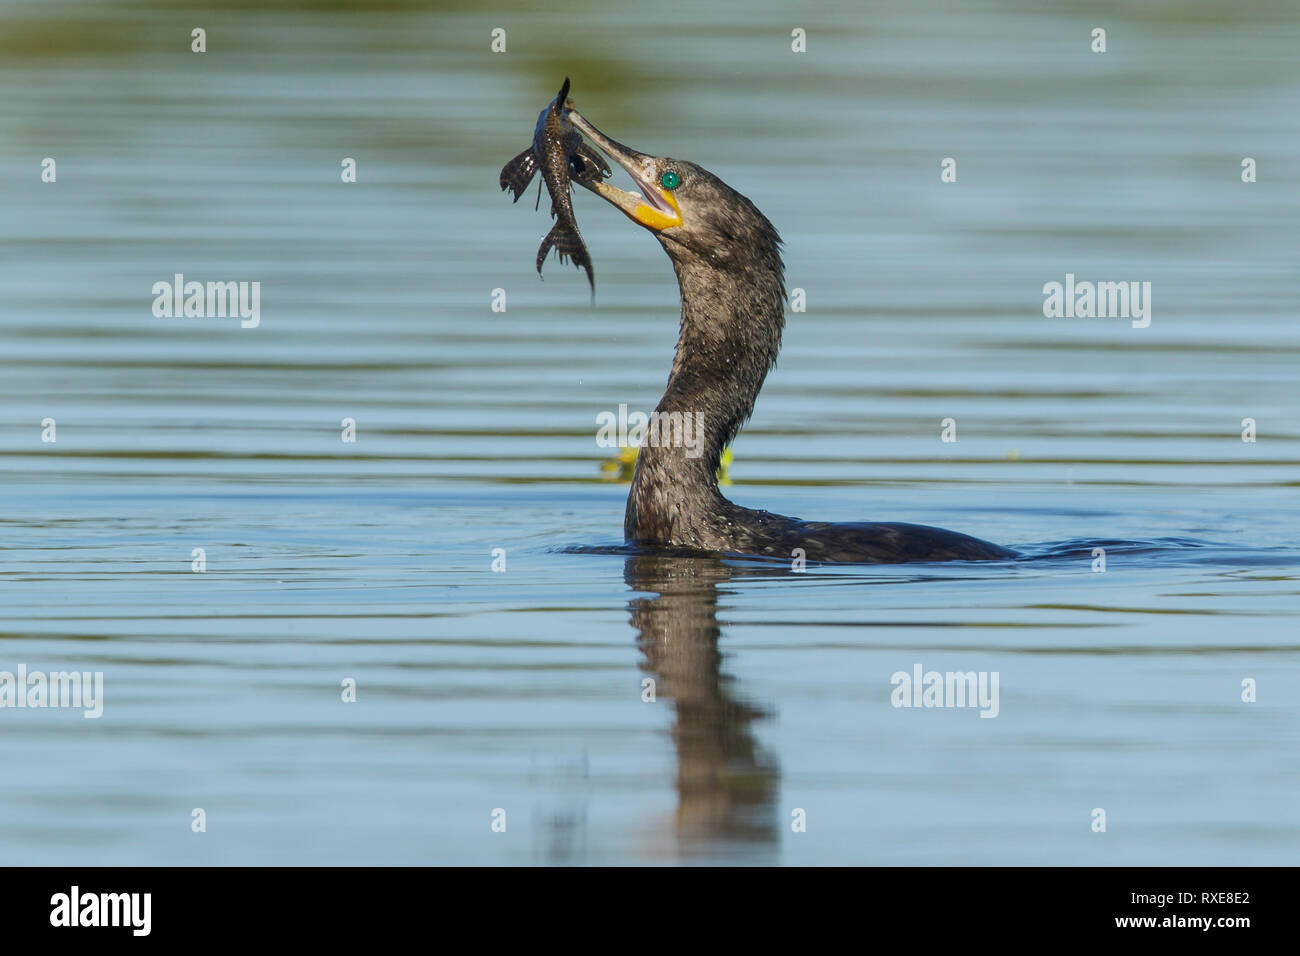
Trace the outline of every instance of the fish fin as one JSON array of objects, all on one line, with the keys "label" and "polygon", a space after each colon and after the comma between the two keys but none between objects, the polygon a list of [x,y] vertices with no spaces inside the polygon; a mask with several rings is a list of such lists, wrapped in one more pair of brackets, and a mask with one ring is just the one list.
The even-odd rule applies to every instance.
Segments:
[{"label": "fish fin", "polygon": [[584,142],[574,153],[570,161],[575,174],[573,178],[582,182],[591,183],[608,177],[612,175],[611,169],[601,154]]},{"label": "fish fin", "polygon": [[502,169],[499,178],[499,183],[502,190],[510,189],[514,195],[514,202],[518,201],[540,169],[534,150],[531,146],[510,160]]}]

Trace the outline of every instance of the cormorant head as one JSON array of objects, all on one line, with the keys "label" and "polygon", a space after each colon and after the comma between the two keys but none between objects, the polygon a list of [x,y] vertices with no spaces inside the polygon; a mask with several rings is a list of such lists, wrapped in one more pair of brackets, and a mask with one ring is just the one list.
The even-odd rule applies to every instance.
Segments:
[{"label": "cormorant head", "polygon": [[630,219],[654,233],[674,261],[698,260],[725,271],[768,269],[780,272],[779,237],[774,227],[752,202],[705,169],[688,161],[643,154],[607,137],[574,110],[568,115],[575,126],[632,177],[638,192],[623,191],[599,179],[581,183],[624,212]]}]

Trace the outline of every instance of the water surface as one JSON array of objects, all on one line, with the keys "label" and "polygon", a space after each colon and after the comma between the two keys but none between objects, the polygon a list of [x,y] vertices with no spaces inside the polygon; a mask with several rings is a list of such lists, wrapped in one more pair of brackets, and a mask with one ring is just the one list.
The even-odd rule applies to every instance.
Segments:
[{"label": "water surface", "polygon": [[[1300,848],[1300,508],[1296,221],[1300,221],[1299,14],[1293,5],[1002,3],[785,4],[608,6],[596,18],[571,3],[483,11],[471,4],[162,4],[10,3],[0,20],[0,669],[103,671],[105,713],[0,709],[0,856],[10,864],[289,863],[1289,864]],[[754,200],[784,234],[789,286],[805,291],[808,310],[789,314],[783,355],[735,449],[727,493],[743,504],[816,519],[913,521],[947,526],[1021,549],[1024,559],[992,564],[790,568],[766,562],[619,553],[625,487],[601,469],[595,416],[622,404],[649,411],[662,390],[676,336],[677,288],[655,241],[585,192],[575,200],[598,282],[552,260],[541,283],[531,265],[548,217],[497,192],[496,177],[566,73],[584,115],[624,143],[701,162]],[[1151,281],[1153,322],[1042,317],[1043,284],[1065,278]],[[174,276],[262,282],[262,320],[154,318],[152,285]],[[1000,713],[891,707],[891,675],[915,667],[1000,674]],[[189,30],[207,27],[208,53],[189,53]],[[1109,52],[1087,51],[1095,25],[1108,28]],[[941,158],[958,159],[958,182],[939,182]],[[508,53],[489,52],[491,28],[507,29]],[[808,53],[790,53],[792,28],[808,30]],[[342,158],[357,159],[358,183],[340,183]],[[41,158],[57,159],[57,183],[40,182]],[[1240,182],[1245,156],[1258,160],[1259,182]]]}]

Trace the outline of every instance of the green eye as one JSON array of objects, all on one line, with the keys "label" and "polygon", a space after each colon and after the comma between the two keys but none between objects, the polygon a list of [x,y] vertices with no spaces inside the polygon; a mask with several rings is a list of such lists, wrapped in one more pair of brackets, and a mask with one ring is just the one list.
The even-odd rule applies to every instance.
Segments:
[{"label": "green eye", "polygon": [[663,188],[670,191],[675,189],[680,185],[681,179],[679,175],[675,172],[670,170],[663,173],[661,177],[660,182]]}]

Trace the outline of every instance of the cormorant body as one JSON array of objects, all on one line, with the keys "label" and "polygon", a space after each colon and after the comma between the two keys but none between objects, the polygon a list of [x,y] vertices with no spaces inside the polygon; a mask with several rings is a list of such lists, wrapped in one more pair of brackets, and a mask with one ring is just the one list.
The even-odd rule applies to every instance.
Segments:
[{"label": "cormorant body", "polygon": [[[655,235],[672,261],[682,301],[680,333],[667,387],[655,411],[660,441],[652,442],[655,419],[640,450],[625,512],[625,540],[630,544],[790,558],[801,555],[810,561],[883,563],[1014,558],[1016,552],[967,535],[934,527],[897,523],[834,523],[807,521],[739,506],[722,496],[715,479],[720,457],[751,413],[766,376],[777,360],[784,323],[784,269],[777,230],[748,199],[695,163],[640,153],[610,139],[572,109],[569,116],[576,127],[631,175],[640,193],[622,191],[598,178],[582,183]],[[702,429],[702,441],[683,441],[679,421]]]}]

